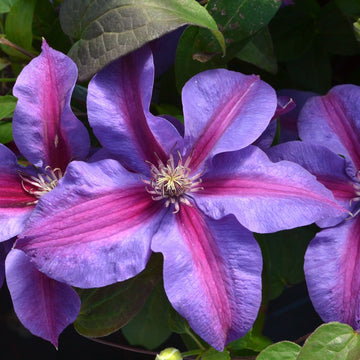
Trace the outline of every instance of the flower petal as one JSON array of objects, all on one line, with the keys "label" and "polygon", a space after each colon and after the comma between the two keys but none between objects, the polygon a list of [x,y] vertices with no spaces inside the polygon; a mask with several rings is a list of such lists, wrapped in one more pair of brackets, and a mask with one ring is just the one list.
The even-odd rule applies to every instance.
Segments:
[{"label": "flower petal", "polygon": [[106,150],[119,156],[127,167],[135,171],[148,172],[148,167],[144,160],[157,164],[157,156],[165,163],[168,158],[167,153],[178,143],[183,141],[175,127],[165,118],[153,116],[149,111],[154,75],[154,66],[151,52],[148,47],[144,47],[114,62],[101,71],[90,81],[87,104],[89,121],[98,139]]},{"label": "flower petal", "polygon": [[252,326],[256,318],[261,300],[261,278],[262,262],[260,249],[252,234],[240,225],[234,216],[230,215],[218,220],[210,219],[194,207],[182,206],[179,213],[175,215],[169,212],[164,219],[158,233],[153,237],[152,250],[163,253],[164,259],[164,284],[167,295],[174,308],[188,320],[192,329],[206,341],[218,350],[222,350],[227,343],[244,335]]},{"label": "flower petal", "polygon": [[360,217],[355,218],[344,222],[341,225],[321,231],[316,236],[310,243],[305,256],[305,262],[304,267],[306,279],[310,297],[316,310],[324,321],[337,321],[349,324],[356,330],[360,330],[360,243],[359,239],[360,229]]},{"label": "flower petal", "polygon": [[237,152],[219,154],[214,158],[202,180],[204,190],[194,193],[193,197],[200,208],[208,215],[214,218],[219,218],[230,213],[234,214],[242,225],[252,231],[262,233],[279,231],[309,224],[328,217],[340,216],[347,211],[336,203],[330,191],[317,181],[314,176],[297,164],[286,161],[275,163],[270,162],[266,155],[260,149],[250,146]]},{"label": "flower petal", "polygon": [[77,77],[77,68],[73,61],[65,55],[51,48],[43,40],[42,53],[28,64],[23,70],[19,76],[14,87],[14,94],[18,99],[13,119],[13,133],[16,144],[23,155],[33,164],[39,167],[51,166],[53,168],[60,168],[64,171],[71,159],[83,159],[87,156],[89,149],[89,138],[86,128],[74,115],[70,107],[71,96]]},{"label": "flower petal", "polygon": [[22,189],[21,180],[18,172],[21,168],[17,163],[16,157],[8,148],[1,144],[0,145],[0,241],[4,241],[9,239],[18,234],[22,231],[24,224],[36,205],[31,204],[35,199]]},{"label": "flower petal", "polygon": [[318,94],[311,92],[303,91],[288,89],[283,89],[278,91],[279,98],[286,97],[291,97],[294,101],[296,105],[294,108],[289,111],[279,115],[280,129],[279,144],[287,141],[298,140],[299,138],[297,125],[298,121],[299,114],[301,110],[307,99],[314,96],[317,96]]},{"label": "flower petal", "polygon": [[19,237],[16,247],[26,252],[32,259],[40,271],[57,280],[82,288],[103,286],[132,277],[144,269],[150,255],[150,241],[153,234],[157,229],[162,215],[162,207],[158,202],[154,202],[145,190],[145,185],[140,180],[138,175],[127,171],[116,160],[104,160],[95,163],[73,162],[69,165],[65,176],[55,189],[41,197],[33,214],[26,227],[26,231]]},{"label": "flower petal", "polygon": [[189,147],[188,152],[192,154],[192,161],[189,168],[196,169],[208,157],[224,151],[231,151],[240,149],[254,142],[266,128],[275,112],[277,104],[276,93],[271,87],[256,76],[249,76],[223,69],[216,69],[203,72],[195,76],[186,83],[182,92],[182,96],[185,126],[185,142]]},{"label": "flower petal", "polygon": [[352,160],[357,170],[360,169],[360,150],[359,146],[360,130],[360,87],[353,85],[340,85],[331,89],[327,95],[320,97],[313,97],[307,101],[302,110],[299,117],[299,133],[301,138],[314,144],[319,144],[327,147],[334,152],[345,156]]},{"label": "flower petal", "polygon": [[[324,147],[298,141],[292,141],[275,146],[267,150],[267,154],[272,161],[286,160],[298,163],[312,174],[316,176],[317,180],[327,187],[333,194],[338,203],[350,210],[351,199],[357,196],[353,185],[353,181],[346,173],[347,164],[346,160]],[[348,214],[343,214],[338,218],[332,219],[328,219],[324,222],[318,223],[320,227],[334,226],[350,215]]]},{"label": "flower petal", "polygon": [[6,275],[7,283],[13,303],[15,312],[23,325],[33,334],[51,342],[56,348],[58,344],[58,338],[61,332],[70,324],[75,321],[81,306],[80,299],[76,292],[69,286],[49,278],[45,275],[37,270],[26,255],[21,251],[14,249],[8,255],[6,261]]}]

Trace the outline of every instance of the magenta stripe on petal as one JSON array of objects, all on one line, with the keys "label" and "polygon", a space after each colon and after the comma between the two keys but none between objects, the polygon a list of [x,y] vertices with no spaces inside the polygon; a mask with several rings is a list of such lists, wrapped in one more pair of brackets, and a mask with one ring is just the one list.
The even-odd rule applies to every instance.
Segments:
[{"label": "magenta stripe on petal", "polygon": [[331,89],[327,95],[320,97],[311,97],[305,104],[299,116],[299,134],[302,139],[311,143],[323,145],[338,154],[349,156],[355,165],[356,169],[360,169],[360,152],[358,144],[360,133],[360,124],[359,105],[360,87],[353,85],[340,85]]},{"label": "magenta stripe on petal", "polygon": [[322,98],[321,98],[324,108],[327,113],[327,118],[329,125],[334,133],[338,136],[340,140],[348,152],[355,165],[357,169],[360,169],[360,159],[359,138],[360,133],[354,131],[353,120],[350,113],[348,112],[342,99],[334,94],[330,93]]},{"label": "magenta stripe on petal", "polygon": [[273,232],[305,225],[327,218],[336,217],[346,214],[346,210],[335,201],[330,191],[317,181],[315,177],[297,164],[287,161],[272,163],[261,150],[252,146],[250,146],[237,152],[218,154],[213,160],[211,167],[203,177],[203,190],[194,193],[194,197],[199,207],[208,215],[215,218],[219,218],[230,213],[234,214],[242,225],[255,232]]},{"label": "magenta stripe on petal", "polygon": [[142,186],[129,189],[111,189],[90,193],[70,187],[65,193],[59,186],[40,199],[33,216],[26,229],[17,242],[16,247],[26,252],[32,259],[40,270],[60,281],[66,282],[72,285],[85,288],[103,286],[132,277],[144,269],[150,254],[150,242],[152,234],[156,231],[161,216],[160,205],[154,202]]},{"label": "magenta stripe on petal", "polygon": [[14,87],[14,95],[19,99],[14,113],[13,126],[14,140],[21,153],[33,164],[39,167],[51,166],[53,168],[60,168],[64,172],[71,159],[83,159],[87,156],[89,149],[89,138],[86,128],[74,115],[70,107],[71,96],[77,77],[77,69],[75,63],[65,55],[49,47],[44,40],[41,54],[29,63],[20,74]]},{"label": "magenta stripe on petal", "polygon": [[314,307],[324,321],[337,321],[349,324],[356,330],[360,330],[360,240],[360,216],[353,219],[346,220],[340,225],[319,232],[310,244],[306,252],[304,268],[309,294],[313,303]]},{"label": "magenta stripe on petal", "polygon": [[[21,179],[18,173],[2,173],[0,176],[0,208],[21,208],[30,206],[36,199],[31,195],[23,190],[21,183]],[[34,205],[31,206],[34,207]]]},{"label": "magenta stripe on petal", "polygon": [[23,325],[27,328],[35,335],[43,338],[51,342],[57,347],[59,334],[69,325],[74,322],[80,310],[80,300],[78,295],[70,286],[58,282],[49,278],[45,275],[37,270],[30,260],[22,251],[16,250],[12,250],[9,254],[6,260],[6,278],[16,314]]},{"label": "magenta stripe on petal", "polygon": [[193,330],[212,346],[221,351],[228,342],[244,335],[251,327],[256,318],[261,299],[261,271],[262,265],[260,249],[251,233],[240,225],[233,215],[218,220],[214,220],[207,217],[194,207],[182,206],[179,213],[175,215],[169,212],[162,222],[161,226],[152,241],[152,249],[164,254],[164,286],[170,301],[176,310],[187,319]]},{"label": "magenta stripe on petal", "polygon": [[164,118],[151,116],[149,109],[152,91],[154,71],[151,51],[147,48],[143,48],[135,52],[121,58],[98,73],[90,82],[87,102],[89,121],[94,130],[94,132],[105,149],[119,156],[127,168],[144,173],[148,173],[148,166],[144,161],[157,162],[158,157],[165,163],[168,157],[166,150],[161,143],[163,139],[156,134],[164,132],[163,136],[168,144],[168,147],[172,147],[176,140],[169,140],[175,137],[180,137],[172,124]]},{"label": "magenta stripe on petal", "polygon": [[242,74],[221,69],[205,71],[197,75],[187,82],[182,91],[185,126],[185,141],[189,146],[188,152],[192,154],[191,168],[195,169],[208,157],[220,152],[238,150],[254,142],[266,128],[275,112],[277,101],[275,91],[256,76],[247,76]]}]

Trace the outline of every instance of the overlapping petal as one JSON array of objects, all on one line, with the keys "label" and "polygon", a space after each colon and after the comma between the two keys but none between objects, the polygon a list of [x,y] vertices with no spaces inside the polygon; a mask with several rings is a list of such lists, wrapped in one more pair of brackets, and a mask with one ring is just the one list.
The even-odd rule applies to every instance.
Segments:
[{"label": "overlapping petal", "polygon": [[44,40],[41,54],[30,62],[23,70],[18,77],[13,92],[18,99],[13,119],[13,131],[14,139],[21,153],[33,164],[39,167],[51,166],[53,168],[61,168],[63,172],[72,158],[83,159],[87,156],[89,149],[89,138],[86,128],[75,116],[70,107],[71,96],[77,77],[77,69],[72,60],[65,55],[49,47]]},{"label": "overlapping petal", "polygon": [[[348,164],[345,159],[341,157],[324,147],[297,141],[292,141],[274,146],[267,151],[269,158],[273,161],[287,160],[297,163],[306,169],[312,174],[316,176],[317,180],[327,187],[333,194],[338,203],[350,210],[351,199],[356,197],[354,186],[346,171]],[[350,215],[348,214],[342,214],[339,218],[329,219],[320,222],[319,226],[323,227],[335,225]]]},{"label": "overlapping petal", "polygon": [[59,334],[70,324],[75,320],[80,310],[80,300],[76,292],[69,286],[49,278],[37,270],[26,255],[21,251],[15,249],[10,252],[6,259],[6,275],[7,283],[13,303],[14,309],[19,319],[33,334],[52,342],[55,347],[57,347]]},{"label": "overlapping petal", "polygon": [[189,153],[193,153],[190,168],[195,169],[208,158],[220,152],[238,150],[252,143],[258,138],[268,125],[276,110],[277,102],[275,91],[267,84],[254,75],[249,76],[221,69],[202,72],[190,79],[185,85],[182,92],[182,96],[185,127],[185,141]]},{"label": "overlapping petal", "polygon": [[163,214],[161,205],[154,202],[145,190],[145,185],[141,181],[139,175],[126,171],[116,160],[105,160],[94,163],[72,162],[68,167],[67,172],[60,185],[40,199],[26,229],[17,241],[16,247],[25,251],[40,270],[49,276],[72,285],[84,288],[102,286],[129,278],[143,270],[151,253],[150,246],[151,237],[157,230]]},{"label": "overlapping petal", "polygon": [[305,255],[305,261],[304,268],[309,294],[315,309],[324,321],[337,321],[349,324],[356,330],[360,329],[360,244],[359,240],[360,234],[360,218],[356,217],[355,219],[344,221],[341,225],[323,230],[312,240]]},{"label": "overlapping petal", "polygon": [[358,145],[360,136],[360,115],[359,111],[360,105],[360,87],[353,85],[340,85],[331,89],[327,95],[320,97],[313,97],[307,101],[302,110],[299,117],[299,133],[302,140],[318,144],[327,147],[334,152],[345,156],[352,160],[357,170],[360,169],[360,149]]},{"label": "overlapping petal", "polygon": [[21,168],[17,163],[16,157],[8,148],[1,144],[0,145],[0,241],[5,241],[17,235],[23,228],[25,222],[30,215],[35,205],[33,204],[34,198],[22,189],[21,180],[18,172]]},{"label": "overlapping petal", "polygon": [[262,266],[261,251],[252,234],[238,223],[234,216],[230,215],[218,220],[214,220],[204,215],[195,207],[181,207],[180,212],[175,216],[169,212],[162,222],[161,230],[155,235],[152,244],[152,250],[164,253],[164,284],[167,295],[175,309],[187,319],[191,327],[205,340],[218,350],[222,350],[227,343],[244,335],[251,327],[256,318],[261,298],[261,272]]},{"label": "overlapping petal", "polygon": [[148,173],[148,166],[143,162],[146,160],[156,164],[158,156],[164,163],[168,158],[168,153],[177,145],[181,145],[183,140],[173,125],[165,118],[153,116],[149,111],[154,76],[153,61],[150,49],[145,47],[116,61],[97,74],[90,82],[87,105],[89,121],[98,139],[106,150],[119,156],[126,167],[144,173]]},{"label": "overlapping petal", "polygon": [[234,214],[242,225],[252,231],[261,233],[268,232],[273,232],[309,224],[327,217],[340,216],[347,211],[336,203],[330,191],[317,181],[315,177],[298,165],[287,161],[272,163],[261,150],[253,146],[250,146],[237,152],[218,154],[212,161],[211,167],[202,179],[204,190],[195,193],[194,197],[198,205],[205,213],[214,218],[219,218],[230,213]]}]

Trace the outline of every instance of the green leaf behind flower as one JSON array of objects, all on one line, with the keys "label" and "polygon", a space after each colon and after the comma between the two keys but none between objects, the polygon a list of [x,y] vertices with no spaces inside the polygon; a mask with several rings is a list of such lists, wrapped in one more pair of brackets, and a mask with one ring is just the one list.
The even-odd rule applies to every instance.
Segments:
[{"label": "green leaf behind flower", "polygon": [[145,270],[135,277],[125,281],[101,288],[93,289],[77,289],[82,302],[80,313],[74,324],[76,330],[82,335],[92,337],[99,337],[108,335],[118,330],[126,324],[138,313],[153,289],[156,283],[161,279],[162,273],[162,266],[161,256],[153,255]]},{"label": "green leaf behind flower", "polygon": [[205,8],[193,0],[100,0],[96,2],[92,0],[65,0],[61,6],[60,19],[64,32],[75,39],[79,39],[70,50],[69,55],[77,64],[79,68],[79,79],[84,80],[89,78],[110,62],[140,47],[146,43],[187,24],[191,24],[203,27],[211,31],[214,37],[219,43],[224,53],[225,43],[223,37],[216,24]]}]

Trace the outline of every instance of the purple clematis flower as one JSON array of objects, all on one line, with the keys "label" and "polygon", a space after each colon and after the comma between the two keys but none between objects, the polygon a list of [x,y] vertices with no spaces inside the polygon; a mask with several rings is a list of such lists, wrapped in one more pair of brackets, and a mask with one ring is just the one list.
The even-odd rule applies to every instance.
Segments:
[{"label": "purple clematis flower", "polygon": [[61,184],[40,200],[25,231],[18,239],[16,247],[26,252],[40,270],[62,282],[84,288],[102,286],[133,277],[144,269],[152,251],[162,253],[164,258],[164,287],[170,301],[176,310],[188,320],[191,327],[205,340],[217,349],[222,350],[226,343],[242,336],[250,329],[256,317],[261,300],[261,278],[262,262],[260,249],[251,232],[271,232],[308,224],[328,216],[338,216],[344,209],[335,203],[330,192],[309,173],[298,165],[290,162],[272,163],[260,149],[251,145],[266,128],[276,109],[277,103],[275,91],[256,76],[248,76],[222,69],[208,71],[195,76],[185,86],[182,93],[185,128],[183,137],[178,130],[182,128],[162,117],[154,117],[149,110],[154,72],[151,52],[145,47],[111,64],[93,78],[88,88],[88,115],[91,126],[103,146],[114,158],[91,163],[74,162],[69,165]]},{"label": "purple clematis flower", "polygon": [[[15,143],[22,154],[33,166],[21,166],[16,156],[6,147],[0,144],[0,241],[5,241],[17,235],[23,231],[28,218],[35,208],[40,197],[44,196],[55,187],[72,159],[85,159],[89,151],[89,137],[86,129],[70,110],[70,99],[77,77],[76,65],[66,56],[50,48],[44,40],[41,54],[30,62],[23,70],[16,81],[13,91],[18,100],[13,119],[13,134]],[[68,285],[60,283],[39,272],[22,251],[12,249],[7,256],[5,266],[7,284],[12,298],[15,311],[21,322],[34,334],[52,342],[56,347],[59,333],[76,318],[80,308],[80,301],[75,291]]]},{"label": "purple clematis flower", "polygon": [[269,150],[270,157],[274,160],[286,159],[297,162],[315,175],[326,187],[330,189],[338,202],[349,210],[350,214],[332,218],[320,222],[319,226],[328,228],[319,232],[311,242],[306,252],[304,268],[309,294],[316,310],[325,322],[337,321],[349,324],[355,329],[360,329],[360,280],[359,276],[360,266],[360,242],[359,238],[360,220],[360,153],[359,149],[360,133],[360,87],[353,85],[341,85],[332,88],[327,95],[313,97],[306,102],[299,116],[298,124],[300,137],[304,142],[290,142],[282,144]]}]

